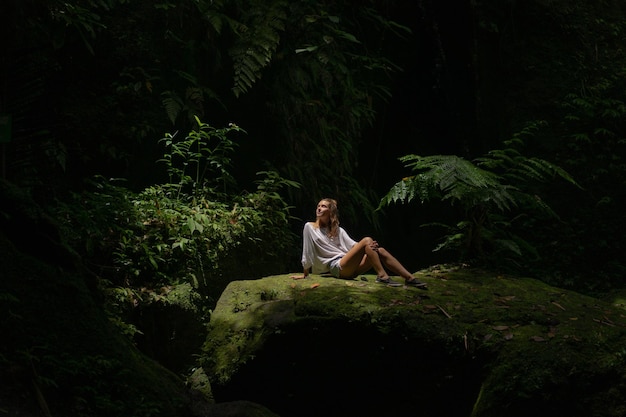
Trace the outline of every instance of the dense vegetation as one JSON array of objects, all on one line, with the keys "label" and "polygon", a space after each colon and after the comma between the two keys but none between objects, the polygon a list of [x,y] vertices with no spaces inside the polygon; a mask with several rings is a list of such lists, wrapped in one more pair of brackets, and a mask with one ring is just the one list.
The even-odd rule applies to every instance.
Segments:
[{"label": "dense vegetation", "polygon": [[[369,0],[365,1],[205,0],[6,0],[0,12],[0,140],[2,144],[2,183],[1,231],[17,248],[49,263],[84,267],[109,319],[134,342],[148,337],[137,312],[145,319],[150,305],[184,301],[205,318],[228,281],[298,270],[299,233],[319,197],[330,196],[339,199],[343,223],[354,236],[373,234],[413,269],[439,262],[465,262],[514,273],[527,273],[553,285],[590,293],[624,287],[624,215],[626,189],[625,4],[615,0],[498,1],[494,0]],[[0,302],[16,301],[9,287],[1,287]],[[184,373],[188,361],[170,367]],[[0,363],[17,360],[0,352]]]}]

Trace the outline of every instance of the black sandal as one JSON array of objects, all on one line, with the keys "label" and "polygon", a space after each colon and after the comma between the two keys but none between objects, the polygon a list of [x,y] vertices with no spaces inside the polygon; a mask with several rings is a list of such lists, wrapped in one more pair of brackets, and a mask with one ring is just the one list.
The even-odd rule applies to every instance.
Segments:
[{"label": "black sandal", "polygon": [[401,284],[391,280],[391,278],[385,278],[377,277],[376,280],[377,283],[380,283],[385,284],[389,286],[396,287],[403,285]]},{"label": "black sandal", "polygon": [[404,283],[408,286],[412,286],[420,288],[424,288],[428,285],[425,283],[420,281],[416,278],[412,278],[414,279],[408,280]]}]

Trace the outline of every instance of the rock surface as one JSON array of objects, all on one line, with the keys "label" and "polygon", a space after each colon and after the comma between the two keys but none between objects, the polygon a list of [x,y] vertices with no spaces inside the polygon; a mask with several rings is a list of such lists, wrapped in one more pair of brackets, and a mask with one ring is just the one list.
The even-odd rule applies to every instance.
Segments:
[{"label": "rock surface", "polygon": [[415,274],[429,285],[428,290],[406,287],[389,287],[375,283],[371,274],[350,281],[311,275],[308,279],[295,281],[284,275],[255,280],[232,282],[223,293],[212,315],[202,360],[217,401],[250,400],[264,405],[281,416],[400,416],[417,415],[440,416],[556,416],[621,416],[626,414],[626,332],[626,320],[623,309],[615,303],[552,287],[533,279],[501,276],[471,269],[436,267]]}]

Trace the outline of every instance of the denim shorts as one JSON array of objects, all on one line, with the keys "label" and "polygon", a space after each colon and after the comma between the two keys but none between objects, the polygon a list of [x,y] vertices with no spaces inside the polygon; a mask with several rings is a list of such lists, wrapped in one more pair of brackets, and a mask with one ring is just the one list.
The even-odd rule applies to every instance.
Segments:
[{"label": "denim shorts", "polygon": [[343,258],[341,256],[330,261],[328,265],[330,270],[329,272],[333,277],[338,278],[340,277],[341,268],[340,264],[340,260]]}]

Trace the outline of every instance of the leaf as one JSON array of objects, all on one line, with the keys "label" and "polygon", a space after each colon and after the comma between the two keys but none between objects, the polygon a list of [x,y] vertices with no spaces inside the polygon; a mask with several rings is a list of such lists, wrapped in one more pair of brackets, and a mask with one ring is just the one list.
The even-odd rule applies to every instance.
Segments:
[{"label": "leaf", "polygon": [[566,310],[565,308],[558,303],[556,302],[552,302],[552,304],[564,311]]},{"label": "leaf", "polygon": [[509,326],[503,325],[499,325],[501,326],[496,326],[492,327],[493,330],[500,331],[508,330],[509,328]]},{"label": "leaf", "polygon": [[316,283],[312,284],[310,288],[313,289],[314,289],[320,286],[320,284],[319,283]]},{"label": "leaf", "polygon": [[357,43],[361,43],[355,36],[349,33],[343,31],[337,30],[335,32],[345,39],[351,42]]},{"label": "leaf", "polygon": [[187,226],[191,234],[193,235],[194,231],[198,229],[196,227],[196,223],[192,218],[188,218],[187,221]]},{"label": "leaf", "polygon": [[309,52],[313,52],[317,50],[318,48],[318,46],[308,46],[310,47],[296,49],[295,51],[296,53]]}]

